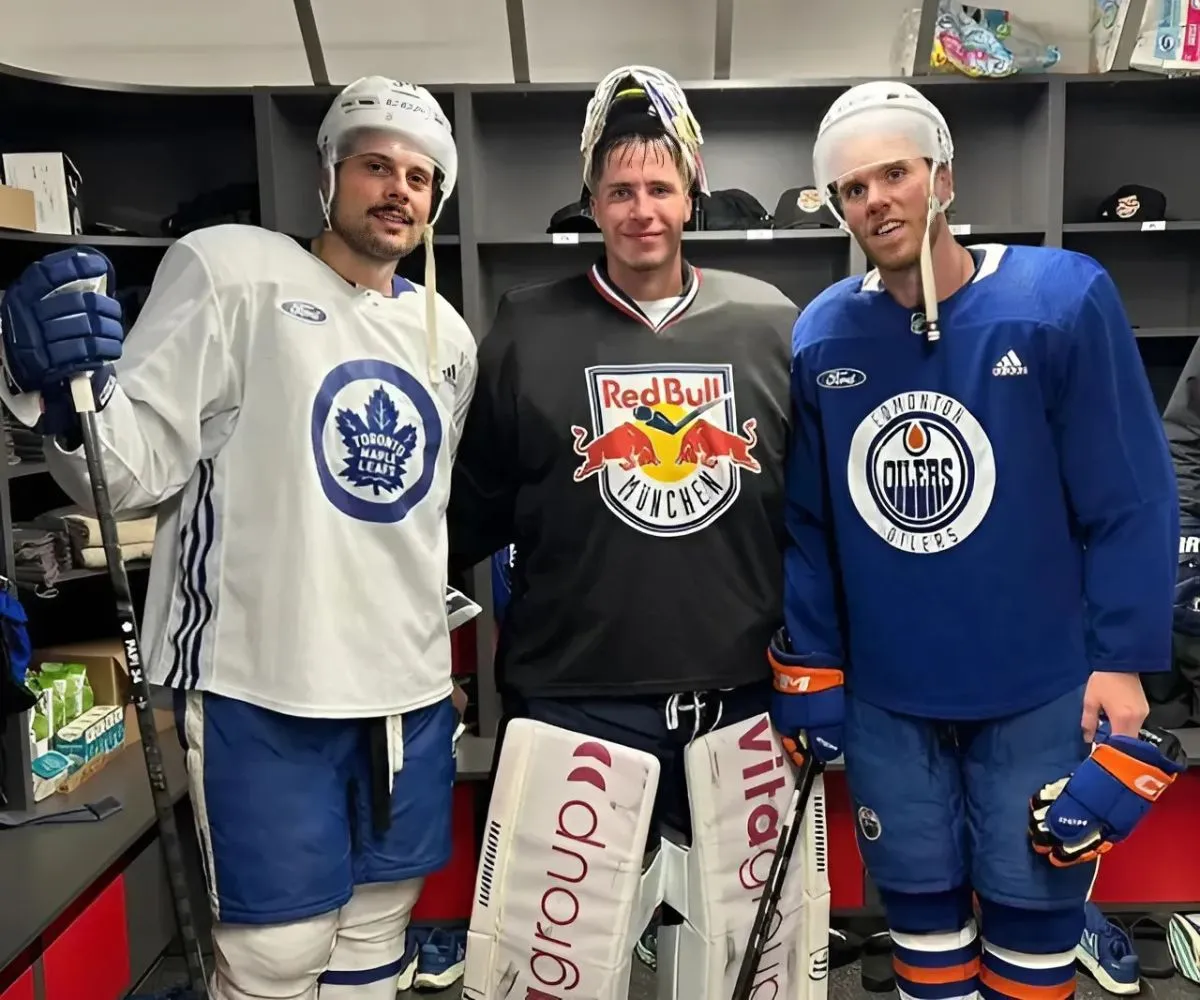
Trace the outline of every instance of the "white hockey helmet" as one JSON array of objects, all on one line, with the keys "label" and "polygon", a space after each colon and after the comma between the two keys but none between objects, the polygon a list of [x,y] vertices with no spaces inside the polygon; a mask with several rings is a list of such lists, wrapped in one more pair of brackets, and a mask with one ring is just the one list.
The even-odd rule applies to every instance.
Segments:
[{"label": "white hockey helmet", "polygon": [[896,159],[925,158],[937,165],[952,163],[954,151],[950,131],[942,114],[923,94],[905,82],[875,81],[858,85],[845,92],[831,106],[820,124],[813,150],[814,181],[825,197],[832,196],[837,180],[852,171]]},{"label": "white hockey helmet", "polygon": [[587,106],[580,147],[583,158],[583,176],[585,188],[590,187],[596,150],[600,146],[610,124],[616,125],[614,108],[626,103],[641,102],[645,109],[645,124],[637,130],[644,135],[665,135],[676,143],[680,150],[689,173],[688,182],[704,194],[709,194],[708,183],[699,149],[703,142],[701,127],[691,110],[683,89],[671,75],[655,67],[636,65],[615,68],[601,80]]},{"label": "white hockey helmet", "polygon": [[327,227],[336,184],[336,165],[347,157],[363,151],[359,142],[362,133],[384,133],[399,147],[428,159],[432,164],[438,186],[431,208],[430,218],[421,237],[425,245],[425,326],[430,380],[436,386],[444,376],[438,361],[438,300],[433,227],[457,184],[458,156],[450,124],[438,102],[425,87],[380,76],[361,77],[345,87],[331,105],[319,128],[317,142],[326,176],[326,190],[322,195],[322,207]]},{"label": "white hockey helmet", "polygon": [[[434,224],[456,185],[458,170],[458,155],[450,123],[434,96],[425,87],[380,76],[361,77],[345,87],[331,105],[320,126],[317,142],[327,172],[331,175],[334,166],[356,150],[355,139],[358,132],[369,131],[389,133],[406,149],[429,159],[437,172],[438,186],[429,224]],[[332,202],[333,179],[330,175],[329,198]]]},{"label": "white hockey helmet", "polygon": [[943,202],[936,193],[937,168],[953,161],[954,150],[950,131],[943,115],[926,97],[909,84],[885,80],[861,84],[849,89],[832,104],[819,126],[813,149],[814,180],[824,201],[838,218],[843,228],[848,229],[837,198],[838,180],[856,171],[900,160],[925,159],[930,162],[925,230],[923,234],[920,259],[926,338],[932,342],[940,338],[939,313],[931,250],[931,228],[938,214],[945,212],[953,199],[953,193]]}]

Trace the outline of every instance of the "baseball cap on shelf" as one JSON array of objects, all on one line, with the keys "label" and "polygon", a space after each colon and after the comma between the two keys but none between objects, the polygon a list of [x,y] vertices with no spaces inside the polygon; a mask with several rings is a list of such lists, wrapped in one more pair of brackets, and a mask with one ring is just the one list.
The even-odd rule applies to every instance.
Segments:
[{"label": "baseball cap on shelf", "polygon": [[839,223],[830,210],[824,204],[817,188],[811,185],[787,189],[780,196],[773,216],[775,229],[824,228],[839,228]]},{"label": "baseball cap on shelf", "polygon": [[1166,198],[1162,191],[1141,185],[1129,184],[1120,187],[1101,202],[1097,215],[1098,221],[1109,222],[1160,221],[1166,219]]},{"label": "baseball cap on shelf", "polygon": [[548,234],[563,233],[598,233],[599,229],[591,213],[589,199],[585,197],[562,207],[553,214],[546,230]]}]

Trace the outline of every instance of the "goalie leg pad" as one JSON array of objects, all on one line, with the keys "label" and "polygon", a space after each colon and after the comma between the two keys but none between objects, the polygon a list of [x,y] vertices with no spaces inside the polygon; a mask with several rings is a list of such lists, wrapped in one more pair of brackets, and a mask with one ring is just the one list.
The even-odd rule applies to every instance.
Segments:
[{"label": "goalie leg pad", "polygon": [[[664,841],[663,899],[684,917],[683,924],[660,929],[658,960],[659,996],[667,1000],[729,1000],[796,781],[796,773],[765,713],[701,736],[688,747],[685,756],[693,839],[686,849]],[[818,776],[807,805],[804,821],[755,980],[755,995],[795,1000],[822,1000],[827,993],[829,903],[823,781]]]},{"label": "goalie leg pad", "polygon": [[662,853],[644,874],[643,866],[660,769],[659,759],[650,754],[530,719],[513,719],[507,726],[497,764],[467,942],[463,995],[466,1000],[491,1000],[502,997],[542,1000],[568,996],[621,1000],[627,996],[633,946],[658,902]]}]

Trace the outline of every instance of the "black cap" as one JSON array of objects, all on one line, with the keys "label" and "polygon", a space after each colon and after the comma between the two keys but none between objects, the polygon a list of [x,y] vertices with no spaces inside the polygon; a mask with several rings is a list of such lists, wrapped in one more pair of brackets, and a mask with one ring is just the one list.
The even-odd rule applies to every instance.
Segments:
[{"label": "black cap", "polygon": [[608,112],[598,145],[602,146],[616,136],[634,134],[653,137],[665,134],[666,128],[648,95],[638,82],[630,77],[618,88]]},{"label": "black cap", "polygon": [[807,185],[786,190],[780,197],[773,215],[775,229],[821,228],[829,227],[839,228],[839,223],[827,206],[823,204],[819,190],[815,186]]},{"label": "black cap", "polygon": [[1109,222],[1161,221],[1166,219],[1166,198],[1162,191],[1145,186],[1129,184],[1121,186],[1101,203],[1098,210],[1098,220]]},{"label": "black cap", "polygon": [[584,196],[577,201],[562,207],[553,214],[546,232],[551,234],[558,233],[597,233],[599,229],[591,213],[590,206],[590,199]]}]

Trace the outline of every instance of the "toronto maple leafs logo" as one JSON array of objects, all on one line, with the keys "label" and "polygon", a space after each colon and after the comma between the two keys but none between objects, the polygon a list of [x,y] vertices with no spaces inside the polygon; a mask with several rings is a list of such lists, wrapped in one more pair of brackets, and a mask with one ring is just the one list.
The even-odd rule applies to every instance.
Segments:
[{"label": "toronto maple leafs logo", "polygon": [[448,471],[438,477],[438,460],[444,434],[441,414],[427,387],[410,372],[389,363],[373,360],[359,360],[342,363],[325,377],[314,399],[311,423],[312,445],[318,479],[326,497],[340,512],[358,520],[384,523],[400,521],[436,488],[436,503],[444,503],[448,485]]},{"label": "toronto maple leafs logo", "polygon": [[376,497],[383,491],[394,493],[402,487],[407,463],[417,442],[417,427],[411,423],[400,424],[397,407],[382,384],[371,395],[362,414],[347,408],[340,409],[336,416],[338,430],[346,447],[345,466],[339,474],[356,487],[370,488]]}]

